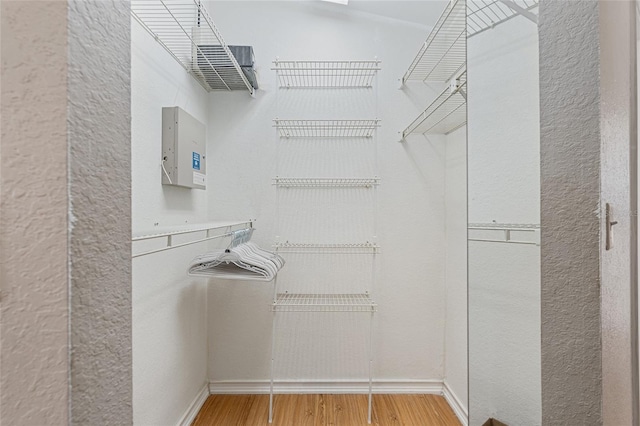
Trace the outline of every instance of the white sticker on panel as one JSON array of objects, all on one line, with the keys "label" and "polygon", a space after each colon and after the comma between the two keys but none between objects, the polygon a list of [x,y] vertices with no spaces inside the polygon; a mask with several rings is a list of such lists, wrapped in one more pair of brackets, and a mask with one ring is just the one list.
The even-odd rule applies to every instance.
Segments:
[{"label": "white sticker on panel", "polygon": [[196,185],[200,185],[205,186],[206,176],[205,174],[200,173],[196,172],[193,172],[193,184]]}]

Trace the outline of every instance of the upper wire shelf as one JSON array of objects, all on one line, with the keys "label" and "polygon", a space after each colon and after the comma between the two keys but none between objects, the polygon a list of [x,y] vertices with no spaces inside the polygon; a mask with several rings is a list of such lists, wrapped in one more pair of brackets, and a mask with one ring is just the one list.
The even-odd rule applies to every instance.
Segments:
[{"label": "upper wire shelf", "polygon": [[403,84],[409,80],[434,81],[445,82],[449,80],[462,69],[466,61],[466,13],[465,0],[455,0],[450,1],[401,80]]},{"label": "upper wire shelf", "polygon": [[464,66],[466,62],[466,39],[494,27],[519,15],[524,17],[537,24],[537,9],[539,0],[451,0],[445,9],[415,57],[402,79],[403,84],[410,80],[446,82],[456,75]]},{"label": "upper wire shelf", "polygon": [[362,61],[286,61],[275,60],[273,68],[277,73],[279,86],[283,88],[372,88],[374,78],[380,68],[380,60]]},{"label": "upper wire shelf", "polygon": [[357,294],[304,294],[278,293],[275,301],[272,306],[272,311],[285,312],[375,312],[377,307],[376,303],[372,301],[369,293]]},{"label": "upper wire shelf", "polygon": [[279,137],[292,138],[371,138],[379,125],[380,119],[368,120],[290,120],[274,119],[274,127],[278,128]]},{"label": "upper wire shelf", "polygon": [[523,16],[528,19],[537,24],[537,9],[539,0],[467,0],[467,37],[471,37],[494,27],[519,15]]},{"label": "upper wire shelf", "polygon": [[227,45],[204,6],[197,0],[131,0],[131,14],[167,51],[190,74],[208,91],[217,90],[248,90],[253,96],[254,88],[244,74],[236,59]]},{"label": "upper wire shelf", "polygon": [[281,187],[362,187],[369,188],[379,184],[379,178],[375,177],[371,178],[308,178],[276,177],[274,180],[274,184]]},{"label": "upper wire shelf", "polygon": [[425,134],[448,134],[458,129],[466,124],[466,71],[456,80],[455,84],[446,89],[402,132],[402,137],[403,141],[409,135],[414,133]]},{"label": "upper wire shelf", "polygon": [[377,253],[380,247],[375,243],[368,242],[360,243],[336,243],[332,244],[314,243],[291,243],[287,241],[285,242],[279,242],[273,245],[277,252],[290,253],[304,253],[327,254],[368,254]]}]

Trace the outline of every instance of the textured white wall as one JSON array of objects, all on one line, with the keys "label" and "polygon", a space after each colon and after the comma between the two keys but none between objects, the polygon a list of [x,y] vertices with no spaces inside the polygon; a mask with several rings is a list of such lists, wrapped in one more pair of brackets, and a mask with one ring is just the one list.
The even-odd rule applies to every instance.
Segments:
[{"label": "textured white wall", "polygon": [[467,302],[467,149],[467,135],[466,126],[446,136],[446,184],[445,188],[446,222],[446,307],[445,330],[445,380],[450,389],[460,401],[465,409],[468,407],[468,385]]},{"label": "textured white wall", "polygon": [[68,337],[67,150],[66,106],[67,94],[67,2],[36,2],[2,1],[1,6],[1,29],[2,71],[1,92],[2,142],[0,149],[0,288],[2,294],[0,328],[0,383],[0,417],[3,425],[68,424],[68,378],[69,374]]},{"label": "textured white wall", "polygon": [[131,150],[130,26],[128,2],[74,1],[68,2],[68,123],[69,195],[70,199],[69,250],[71,361],[71,425],[112,424],[126,425],[132,423],[131,302]]},{"label": "textured white wall", "polygon": [[[186,269],[191,259],[207,249],[207,243],[198,244],[133,259],[133,422],[138,425],[176,425],[207,380],[206,280],[186,276]],[[132,20],[132,69],[132,217],[134,234],[144,233],[158,227],[170,228],[179,225],[208,222],[207,192],[161,185],[161,107],[178,105],[203,123],[207,122],[208,94],[137,22]],[[149,247],[139,242],[133,250],[142,251]],[[150,245],[156,248],[157,242]]]},{"label": "textured white wall", "polygon": [[[468,95],[469,139],[468,144],[469,222],[538,223],[540,206],[538,66],[538,42],[536,25],[522,18],[516,18],[468,40]],[[470,425],[481,425],[491,416],[508,424],[536,425],[541,423],[540,353],[540,250],[537,246],[469,241],[469,319]]]},{"label": "textured white wall", "polygon": [[600,161],[601,148],[600,125],[600,100],[599,39],[598,22],[600,1],[562,2],[543,0],[540,5],[539,30],[540,49],[541,173],[541,247],[542,417],[544,425],[602,424],[602,353],[600,325]]},{"label": "textured white wall", "polygon": [[9,424],[131,424],[130,243],[130,170],[129,16],[127,2],[3,2],[2,7],[2,187],[2,269],[2,361],[2,422]]},{"label": "textured white wall", "polygon": [[[271,184],[275,171],[275,133],[271,126],[278,113],[276,102],[294,118],[319,110],[345,118],[368,117],[373,106],[360,95],[332,104],[316,91],[306,91],[302,94],[276,92],[274,72],[269,69],[273,59],[372,59],[376,56],[383,61],[378,78],[378,116],[383,122],[378,134],[380,186],[379,190],[378,241],[381,247],[375,300],[379,303],[374,332],[376,360],[375,377],[382,379],[442,379],[444,375],[445,245],[445,138],[414,138],[400,145],[398,134],[427,104],[426,88],[398,90],[398,82],[426,36],[428,28],[356,12],[319,2],[213,2],[211,11],[227,42],[254,45],[261,86],[254,100],[245,93],[216,93],[211,96],[209,146],[209,209],[214,218],[254,217],[258,219],[255,240],[266,248],[272,244],[275,233],[275,191]],[[209,372],[211,381],[261,380],[269,378],[271,318],[268,308],[272,293],[272,284],[217,281],[209,287]],[[288,378],[329,378],[363,369],[349,354],[360,353],[360,339],[349,344],[349,333],[335,362],[318,352],[291,350],[323,341],[317,333],[300,333],[297,340],[290,341],[287,352],[278,352],[279,363],[293,369]],[[308,161],[308,173],[337,172],[340,167],[367,168],[362,161],[363,146],[337,146],[335,153],[341,153],[331,164],[309,161],[297,153],[299,161]],[[310,269],[309,280],[326,278],[323,284],[331,286],[330,273],[344,276],[350,273],[349,265],[335,263],[317,274]],[[322,235],[312,223],[329,223],[316,213],[310,212],[306,231],[314,232],[318,238],[337,238],[338,229],[328,226]],[[281,159],[290,167],[296,167],[293,150],[281,148]],[[344,331],[355,321],[346,316],[336,318]],[[346,214],[357,230],[359,222],[356,210]],[[288,324],[314,320],[289,317]],[[291,274],[299,257],[286,266]],[[368,221],[371,213],[365,209],[362,216]],[[318,321],[329,321],[326,315]]]}]

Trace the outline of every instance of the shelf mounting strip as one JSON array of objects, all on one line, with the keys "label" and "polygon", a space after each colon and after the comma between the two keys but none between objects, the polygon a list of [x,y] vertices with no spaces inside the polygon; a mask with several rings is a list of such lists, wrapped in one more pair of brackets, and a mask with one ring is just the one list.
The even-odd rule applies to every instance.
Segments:
[{"label": "shelf mounting strip", "polygon": [[[468,238],[469,241],[483,242],[504,243],[520,244],[527,245],[540,245],[540,224],[504,224],[492,222],[493,223],[472,223],[468,224],[469,235]],[[519,236],[516,240],[515,236]]]},{"label": "shelf mounting strip", "polygon": [[[132,253],[132,258],[135,258],[168,250],[216,239],[227,237],[233,235],[232,231],[241,228],[253,228],[253,220],[221,222],[215,222],[200,224],[194,224],[179,226],[168,229],[157,229],[152,232],[136,234],[132,238],[132,246],[143,241],[164,239],[164,245],[149,250]],[[176,236],[192,237],[186,241],[177,243],[174,240]]]}]

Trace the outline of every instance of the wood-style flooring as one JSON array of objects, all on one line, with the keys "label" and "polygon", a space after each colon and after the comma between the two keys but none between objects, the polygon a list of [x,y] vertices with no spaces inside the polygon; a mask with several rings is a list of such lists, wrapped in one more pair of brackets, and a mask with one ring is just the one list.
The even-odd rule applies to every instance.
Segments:
[{"label": "wood-style flooring", "polygon": [[[367,412],[368,400],[367,395],[298,394],[294,395],[274,395],[274,414],[272,426],[367,426]],[[453,411],[441,395],[415,395],[373,395],[372,426],[460,426],[459,422]],[[268,426],[268,417],[269,395],[210,395],[192,424],[194,426]]]}]

